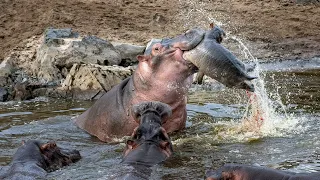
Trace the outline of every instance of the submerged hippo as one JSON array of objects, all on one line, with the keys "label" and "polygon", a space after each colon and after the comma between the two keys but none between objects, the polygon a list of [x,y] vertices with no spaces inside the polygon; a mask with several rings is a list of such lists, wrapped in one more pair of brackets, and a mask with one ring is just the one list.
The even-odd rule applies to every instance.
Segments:
[{"label": "submerged hippo", "polygon": [[151,171],[150,167],[151,167],[164,161],[169,157],[170,157],[173,151],[171,142],[169,137],[165,130],[161,125],[171,114],[171,110],[170,106],[160,102],[144,102],[137,105],[133,106],[133,113],[135,118],[140,124],[134,131],[131,137],[132,139],[128,140],[125,148],[123,157],[122,164],[133,167],[133,169],[129,172],[125,172],[116,179],[131,179],[129,180],[138,179],[136,180],[145,179],[149,179]]},{"label": "submerged hippo", "polygon": [[0,176],[0,179],[17,180],[28,179],[45,179],[47,173],[58,169],[64,166],[66,166],[77,161],[81,158],[79,151],[75,150],[71,150],[63,149],[57,146],[54,142],[42,143],[36,140],[29,140],[20,147],[18,149],[14,155],[7,172]]},{"label": "submerged hippo", "polygon": [[206,173],[206,180],[319,180],[320,178],[320,174],[319,172],[315,173],[299,173],[287,172],[268,168],[264,167],[253,166],[241,165],[232,164],[228,165],[225,165],[219,169],[214,171],[210,171]]},{"label": "submerged hippo", "polygon": [[[220,61],[218,64],[220,69],[226,69],[221,76],[231,78],[221,82],[230,87],[242,88],[253,92],[253,85],[249,82],[252,78],[245,73],[244,65],[237,60],[229,51],[219,44],[223,34],[221,29],[216,26],[213,30],[207,31],[197,28],[188,31],[184,34],[171,39],[166,39],[158,43],[153,44],[146,54],[137,56],[139,63],[133,75],[120,83],[105,94],[89,109],[75,119],[75,123],[90,134],[96,136],[101,140],[107,142],[113,141],[113,138],[118,138],[126,135],[130,135],[139,124],[135,119],[131,110],[132,105],[136,104],[143,101],[159,101],[168,104],[172,109],[172,117],[163,123],[163,127],[168,133],[185,128],[186,119],[187,115],[186,111],[187,93],[192,81],[192,76],[200,67],[205,74],[214,78],[218,76],[216,71],[210,71],[210,68],[217,69],[217,65],[210,61]],[[207,43],[209,40],[214,46],[203,46],[203,42]],[[186,53],[199,54],[196,59],[192,56],[186,55]],[[205,49],[201,52],[199,49]],[[217,49],[209,49],[213,47]],[[231,68],[228,66],[236,66]]]}]

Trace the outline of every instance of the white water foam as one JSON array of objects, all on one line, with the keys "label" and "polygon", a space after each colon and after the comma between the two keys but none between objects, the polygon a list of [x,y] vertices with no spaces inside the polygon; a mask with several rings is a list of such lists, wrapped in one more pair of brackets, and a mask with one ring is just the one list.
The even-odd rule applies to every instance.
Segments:
[{"label": "white water foam", "polygon": [[[252,76],[258,77],[253,81],[255,88],[255,93],[248,93],[249,98],[246,110],[242,119],[241,125],[240,129],[238,123],[231,123],[227,125],[229,128],[228,132],[224,132],[224,136],[237,136],[243,140],[252,137],[251,138],[269,136],[285,136],[289,134],[300,133],[304,131],[304,128],[299,125],[303,118],[294,117],[294,114],[288,114],[286,111],[286,107],[282,102],[278,91],[273,94],[268,94],[265,87],[265,83],[263,79],[258,61],[251,53],[245,44],[238,38],[227,33],[227,37],[239,44],[239,47],[244,58],[256,64],[256,66]],[[200,1],[192,0],[183,1],[179,0],[180,6],[183,7],[180,14],[178,15],[177,20],[184,22],[184,28],[192,28],[196,26],[201,27],[208,28],[208,24],[213,23],[219,26],[229,26],[216,19],[222,19],[223,14],[219,14],[218,12],[213,12],[205,6],[205,4]],[[279,87],[274,87],[277,91]]]},{"label": "white water foam", "polygon": [[278,92],[279,87],[273,87],[276,88],[276,93],[268,95],[263,77],[260,75],[261,71],[260,69],[258,60],[253,56],[249,50],[240,39],[234,36],[230,38],[240,44],[241,50],[245,58],[256,64],[253,74],[257,79],[253,81],[255,88],[255,92],[253,93],[247,92],[249,98],[246,110],[244,115],[242,119],[243,128],[251,131],[255,131],[262,136],[284,136],[288,134],[300,132],[304,130],[299,124],[302,119],[294,116],[294,114],[288,114],[286,110],[286,106],[282,102],[280,96]]}]

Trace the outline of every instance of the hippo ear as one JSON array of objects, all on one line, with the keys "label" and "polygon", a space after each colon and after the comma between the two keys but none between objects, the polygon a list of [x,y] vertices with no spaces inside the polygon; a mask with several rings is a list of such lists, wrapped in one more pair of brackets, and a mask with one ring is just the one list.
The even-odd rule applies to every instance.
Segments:
[{"label": "hippo ear", "polygon": [[171,143],[166,141],[162,141],[161,143],[160,141],[160,146],[162,150],[163,153],[166,154],[167,157],[170,157],[171,156],[173,152],[172,149],[172,145]]},{"label": "hippo ear", "polygon": [[46,151],[47,150],[55,148],[57,146],[55,142],[53,141],[48,141],[50,142],[41,145],[40,148],[40,149],[42,153]]},{"label": "hippo ear", "polygon": [[147,55],[139,55],[136,57],[139,62],[147,61],[148,59]]},{"label": "hippo ear", "polygon": [[[137,144],[136,142],[130,139],[128,140],[127,140],[126,144],[126,148],[124,149],[123,156],[124,157],[126,157],[132,150],[136,148]],[[125,158],[123,158],[122,162],[124,159]]]},{"label": "hippo ear", "polygon": [[[169,117],[171,116],[172,112],[171,107],[167,104],[159,102],[156,102],[155,106],[156,110],[160,115],[162,120],[164,120]],[[162,123],[164,123],[163,121]]]}]

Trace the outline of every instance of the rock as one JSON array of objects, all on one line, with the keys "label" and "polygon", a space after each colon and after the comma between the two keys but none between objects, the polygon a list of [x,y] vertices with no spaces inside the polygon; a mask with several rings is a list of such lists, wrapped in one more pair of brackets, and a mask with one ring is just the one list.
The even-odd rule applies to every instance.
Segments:
[{"label": "rock", "polygon": [[39,79],[41,79],[46,82],[51,81],[58,81],[58,80],[63,78],[59,68],[55,65],[56,58],[60,53],[60,52],[58,48],[50,48],[44,44],[38,49],[36,59],[31,66],[33,74],[34,75]]},{"label": "rock", "polygon": [[123,43],[119,43],[113,42],[115,43],[112,43],[117,51],[120,53],[121,57],[121,62],[119,65],[124,67],[131,66],[135,64],[137,64],[137,55],[141,55],[143,54],[145,50],[145,46],[131,45],[132,44]]},{"label": "rock", "polygon": [[32,98],[31,90],[28,86],[28,83],[17,83],[16,85],[15,83],[14,90],[14,100],[20,101],[30,99]]},{"label": "rock", "polygon": [[12,83],[12,81],[11,76],[14,70],[14,67],[11,61],[10,62],[10,58],[6,58],[0,65],[0,87],[3,87],[8,85]]},{"label": "rock", "polygon": [[37,88],[32,91],[32,96],[33,98],[40,97],[48,96],[49,92],[53,90],[53,88]]},{"label": "rock", "polygon": [[[132,75],[134,68],[128,65],[136,64],[136,56],[144,53],[145,47],[121,43],[114,43],[115,47],[107,41],[93,36],[88,36],[83,38],[79,38],[77,33],[73,33],[71,29],[55,29],[51,28],[46,30],[45,35],[40,38],[33,37],[25,41],[26,46],[15,49],[0,65],[0,86],[6,90],[1,89],[0,100],[4,101],[9,100],[16,100],[20,101],[42,96],[61,98],[88,99],[96,99],[126,78]],[[120,63],[128,67],[124,68],[116,65]]]},{"label": "rock", "polygon": [[13,66],[14,69],[19,69],[23,71],[24,71],[24,73],[31,75],[32,73],[31,65],[32,65],[36,58],[37,49],[38,49],[41,43],[43,38],[39,38],[34,36],[35,37],[32,37],[23,41],[23,43],[26,45],[23,47],[18,47],[7,57]]},{"label": "rock", "polygon": [[46,29],[44,40],[47,45],[51,44],[55,44],[59,42],[61,39],[66,38],[78,38],[79,34],[75,32],[73,32],[71,28],[61,29],[47,28],[49,29]]},{"label": "rock", "polygon": [[[29,76],[25,71],[21,70],[16,70],[18,71],[14,71],[16,72],[12,74],[12,79],[14,79],[14,84],[19,83],[24,83],[29,82],[27,83],[33,82],[33,80],[33,79],[29,77]],[[37,81],[36,78],[34,81]]]},{"label": "rock", "polygon": [[10,58],[6,58],[0,65],[0,76],[9,76],[13,71],[13,66],[11,60],[10,62]]},{"label": "rock", "polygon": [[77,38],[77,34],[72,32],[71,29],[48,29],[44,37],[44,41],[41,45],[37,52],[36,60],[32,63],[32,73],[42,80],[47,81],[53,81],[57,82],[65,77],[68,71],[74,63],[83,64],[117,65],[121,62],[121,56],[119,52],[114,48],[112,44],[104,40],[94,36],[88,36],[81,39]]},{"label": "rock", "polygon": [[62,85],[61,88],[58,88],[59,90],[64,91],[71,92],[73,98],[78,99],[92,99],[99,94],[109,91],[112,87],[120,83],[124,79],[132,75],[133,71],[134,71],[133,67],[108,66],[104,66],[93,64],[86,64],[88,65],[83,64],[79,65],[80,64],[74,64]]},{"label": "rock", "polygon": [[[66,59],[66,63],[72,64],[76,62],[79,62],[87,64],[113,65],[118,65],[121,61],[121,56],[120,54],[114,47],[111,43],[107,41],[94,36],[86,36],[88,37],[84,37],[81,41],[73,41],[72,43],[72,47],[66,50],[68,54],[73,56],[72,58]],[[64,61],[63,57],[61,60]]]},{"label": "rock", "polygon": [[0,102],[2,102],[6,101],[8,96],[8,92],[5,88],[1,87],[0,88]]}]

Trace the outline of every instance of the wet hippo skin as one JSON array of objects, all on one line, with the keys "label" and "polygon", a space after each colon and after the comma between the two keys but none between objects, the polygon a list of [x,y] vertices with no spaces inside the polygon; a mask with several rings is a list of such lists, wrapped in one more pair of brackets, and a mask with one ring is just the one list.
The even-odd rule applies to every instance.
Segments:
[{"label": "wet hippo skin", "polygon": [[206,174],[206,180],[320,180],[320,173],[295,173],[278,170],[273,169],[264,167],[254,166],[242,165],[232,164],[228,164],[230,165],[225,165],[217,170],[212,171],[208,171]]},{"label": "wet hippo skin", "polygon": [[151,167],[164,161],[169,157],[170,157],[173,151],[171,142],[169,137],[164,128],[161,127],[161,125],[171,114],[171,110],[170,106],[160,102],[142,102],[137,105],[133,106],[133,112],[136,119],[140,124],[134,131],[132,135],[130,140],[127,141],[125,151],[124,149],[122,164],[125,166],[131,166],[133,170],[129,172],[125,172],[115,179],[126,179],[130,180],[135,179],[149,179],[152,171]]},{"label": "wet hippo skin", "polygon": [[20,147],[18,149],[14,155],[12,161],[9,165],[8,169],[5,173],[0,176],[0,179],[13,180],[26,180],[41,179],[45,179],[47,173],[68,165],[77,161],[81,158],[79,151],[75,150],[71,150],[63,149],[57,146],[55,142],[42,143],[36,140],[29,140]]},{"label": "wet hippo skin", "polygon": [[[192,82],[193,74],[198,71],[198,68],[208,67],[201,72],[218,77],[218,75],[211,70],[207,70],[212,65],[215,69],[219,68],[227,68],[227,70],[223,71],[224,77],[240,77],[233,80],[229,78],[225,83],[231,83],[227,86],[233,86],[237,88],[244,88],[252,91],[254,89],[247,81],[253,79],[246,74],[244,65],[237,60],[228,50],[219,45],[223,35],[222,30],[217,27],[212,30],[207,31],[197,28],[190,30],[183,34],[171,39],[165,39],[159,43],[156,43],[146,50],[148,53],[137,57],[139,63],[133,75],[120,83],[105,94],[89,109],[75,119],[76,125],[86,131],[90,134],[97,137],[102,141],[107,142],[111,142],[118,138],[125,136],[130,136],[133,131],[139,124],[133,117],[131,110],[132,106],[144,101],[158,101],[168,104],[172,109],[172,116],[161,126],[169,133],[180,130],[185,128],[187,115],[186,108],[188,90]],[[186,57],[190,57],[191,62],[183,57],[184,53],[195,48],[195,51],[189,53]],[[214,44],[217,49],[214,51],[208,49],[212,46],[205,46],[209,43]],[[221,60],[218,64],[209,62]],[[196,59],[192,56],[194,53],[198,55]],[[211,38],[203,44],[205,38]],[[207,56],[199,56],[203,52]],[[216,53],[209,57],[210,53]],[[245,78],[246,83],[242,82]],[[201,47],[197,48],[200,43]],[[234,63],[227,63],[230,61]],[[228,68],[230,66],[235,68]]]}]

